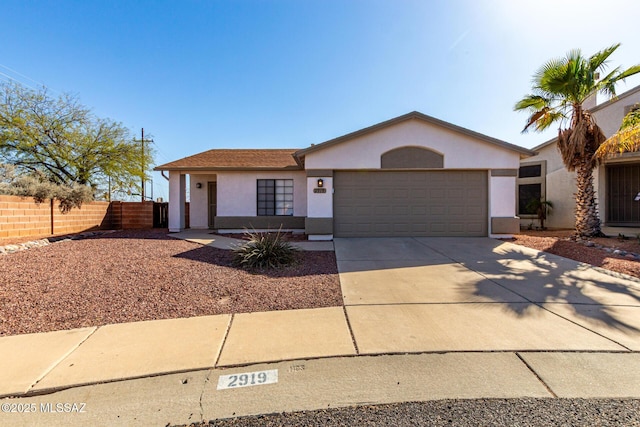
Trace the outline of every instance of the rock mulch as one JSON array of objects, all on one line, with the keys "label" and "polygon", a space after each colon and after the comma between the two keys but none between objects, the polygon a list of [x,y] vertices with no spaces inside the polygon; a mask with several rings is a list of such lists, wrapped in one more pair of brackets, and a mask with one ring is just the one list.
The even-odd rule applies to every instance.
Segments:
[{"label": "rock mulch", "polygon": [[250,272],[234,267],[232,252],[169,237],[166,230],[135,231],[131,230],[61,240],[55,244],[46,244],[0,256],[0,336],[50,331],[137,321],[235,313],[340,306],[342,300],[334,252],[303,252],[295,265],[276,271]]},{"label": "rock mulch", "polygon": [[69,235],[54,236],[46,238],[11,244],[7,244],[3,246],[0,246],[0,255],[5,254],[9,254],[37,247],[47,246],[52,243],[71,240],[78,240],[113,232],[116,230],[102,230],[104,231],[86,232]]},{"label": "rock mulch", "polygon": [[586,247],[591,247],[602,250],[604,252],[629,259],[629,260],[640,261],[640,254],[638,253],[625,250],[605,245],[595,242],[591,239],[587,238],[575,237],[570,237],[566,239],[577,243]]},{"label": "rock mulch", "polygon": [[640,278],[640,243],[635,240],[614,238],[616,237],[583,239],[572,237],[573,231],[569,230],[549,230],[545,231],[524,231],[507,240],[517,244],[564,257],[612,271],[629,275]]}]

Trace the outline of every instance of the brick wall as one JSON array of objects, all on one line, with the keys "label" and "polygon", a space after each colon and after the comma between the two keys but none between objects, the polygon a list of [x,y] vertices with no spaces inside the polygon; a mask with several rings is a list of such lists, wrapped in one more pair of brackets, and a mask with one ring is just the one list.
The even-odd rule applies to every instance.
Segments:
[{"label": "brick wall", "polygon": [[111,222],[108,214],[109,202],[95,202],[85,203],[79,208],[74,208],[70,211],[66,213],[62,213],[59,208],[59,203],[55,201],[53,211],[54,234],[67,234],[99,229],[107,229],[111,227]]},{"label": "brick wall", "polygon": [[14,196],[0,195],[0,239],[44,238],[49,236],[75,233],[99,229],[146,229],[153,228],[153,202],[95,202],[85,203],[79,208],[74,208],[66,213],[60,212],[59,205],[56,201],[52,206],[49,200],[39,204],[34,202],[30,196],[25,198]]},{"label": "brick wall", "polygon": [[49,201],[39,204],[34,203],[32,198],[23,198],[12,196],[0,195],[0,238],[35,236],[43,236],[51,233],[51,216],[50,218],[51,207]]},{"label": "brick wall", "polygon": [[54,235],[75,233],[103,228],[110,228],[110,219],[108,215],[109,202],[92,202],[83,204],[81,208],[74,208],[66,214],[60,212],[59,203],[48,200],[42,203],[35,203],[31,197],[24,198],[15,196],[0,195],[0,239],[30,237],[44,237]]}]

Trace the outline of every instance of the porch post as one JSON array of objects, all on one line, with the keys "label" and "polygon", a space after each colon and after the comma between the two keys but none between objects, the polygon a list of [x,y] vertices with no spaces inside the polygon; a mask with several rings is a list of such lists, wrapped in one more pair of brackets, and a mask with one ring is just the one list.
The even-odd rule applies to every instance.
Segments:
[{"label": "porch post", "polygon": [[185,176],[178,171],[169,171],[169,232],[179,232],[185,229],[185,210],[186,190],[185,185],[186,181]]}]

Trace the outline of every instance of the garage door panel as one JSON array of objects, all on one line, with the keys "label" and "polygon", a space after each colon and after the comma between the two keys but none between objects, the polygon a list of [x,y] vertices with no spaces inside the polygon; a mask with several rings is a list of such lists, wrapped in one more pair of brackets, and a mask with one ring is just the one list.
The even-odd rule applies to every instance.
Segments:
[{"label": "garage door panel", "polygon": [[393,236],[487,236],[488,207],[487,175],[485,171],[379,171],[356,172],[337,171],[334,176],[334,234],[338,237]]}]

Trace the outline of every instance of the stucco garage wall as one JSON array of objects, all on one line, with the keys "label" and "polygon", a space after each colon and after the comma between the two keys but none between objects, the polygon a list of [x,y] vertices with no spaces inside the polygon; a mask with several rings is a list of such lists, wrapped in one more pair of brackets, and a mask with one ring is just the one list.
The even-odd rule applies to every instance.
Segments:
[{"label": "stucco garage wall", "polygon": [[477,169],[502,168],[519,168],[519,155],[514,152],[463,134],[418,120],[408,120],[363,136],[357,137],[347,142],[337,144],[315,152],[308,153],[305,160],[305,168],[310,169],[377,169],[381,167],[380,155],[395,148],[403,146],[419,146],[428,148],[444,155],[444,168]]},{"label": "stucco garage wall", "polygon": [[294,179],[294,216],[307,216],[307,192],[306,185],[307,179],[305,171],[261,172],[245,171],[241,172],[217,172],[217,216],[241,217],[257,216],[257,179]]},{"label": "stucco garage wall", "polygon": [[516,178],[514,177],[491,176],[489,179],[489,201],[490,199],[489,213],[490,217],[514,217],[516,214],[516,198],[513,190],[516,184]]},{"label": "stucco garage wall", "polygon": [[333,215],[333,177],[323,177],[323,187],[327,191],[324,193],[314,193],[314,189],[317,188],[317,181],[318,177],[309,177],[307,180],[307,200],[311,203],[308,203],[308,216],[312,218],[331,218]]},{"label": "stucco garage wall", "polygon": [[[419,120],[412,119],[333,145],[308,153],[305,158],[305,168],[312,170],[373,170],[381,168],[381,155],[399,147],[424,147],[444,156],[443,169],[468,170],[486,170],[499,169],[502,173],[490,177],[488,182],[489,198],[488,214],[490,219],[498,218],[504,223],[512,224],[509,229],[517,228],[517,222],[515,218],[516,188],[516,179],[513,175],[520,165],[520,153],[501,146],[460,132]],[[310,216],[329,216],[332,212],[327,200],[308,194]]]}]

